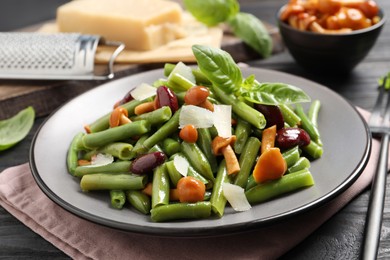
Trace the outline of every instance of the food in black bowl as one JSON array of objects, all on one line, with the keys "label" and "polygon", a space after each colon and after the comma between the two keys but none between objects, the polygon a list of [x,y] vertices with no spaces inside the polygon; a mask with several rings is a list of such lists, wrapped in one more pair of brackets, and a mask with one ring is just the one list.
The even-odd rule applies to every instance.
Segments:
[{"label": "food in black bowl", "polygon": [[282,7],[277,14],[279,29],[285,45],[297,63],[306,69],[313,72],[342,74],[350,72],[359,62],[363,60],[375,43],[385,22],[385,16],[382,9],[379,8],[373,0],[290,0],[290,2]]}]

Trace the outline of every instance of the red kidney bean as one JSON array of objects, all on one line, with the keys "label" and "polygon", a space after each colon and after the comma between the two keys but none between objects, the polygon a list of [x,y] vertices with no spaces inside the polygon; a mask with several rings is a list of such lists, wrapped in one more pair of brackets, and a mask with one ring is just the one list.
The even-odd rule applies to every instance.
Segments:
[{"label": "red kidney bean", "polygon": [[141,175],[149,174],[153,172],[153,169],[162,164],[165,162],[166,158],[165,154],[161,152],[153,152],[151,153],[142,155],[136,158],[132,163],[130,167],[130,171],[133,173]]},{"label": "red kidney bean", "polygon": [[132,95],[131,96],[131,92],[133,89],[128,92],[126,94],[122,99],[115,103],[114,108],[115,108],[128,102],[133,100],[134,99]]},{"label": "red kidney bean", "polygon": [[254,108],[263,114],[266,120],[266,128],[276,125],[278,130],[284,127],[284,119],[282,114],[278,106],[272,105],[256,104],[255,103]]},{"label": "red kidney bean", "polygon": [[161,86],[157,89],[157,93],[156,104],[157,108],[160,108],[164,106],[169,106],[171,109],[172,113],[176,112],[178,110],[178,106],[179,107],[177,98],[174,92],[170,89],[165,86]]},{"label": "red kidney bean", "polygon": [[276,141],[279,148],[286,149],[291,148],[297,145],[301,147],[301,146],[305,146],[309,144],[311,140],[309,135],[304,129],[298,128],[289,127],[287,128],[283,128],[277,131]]}]

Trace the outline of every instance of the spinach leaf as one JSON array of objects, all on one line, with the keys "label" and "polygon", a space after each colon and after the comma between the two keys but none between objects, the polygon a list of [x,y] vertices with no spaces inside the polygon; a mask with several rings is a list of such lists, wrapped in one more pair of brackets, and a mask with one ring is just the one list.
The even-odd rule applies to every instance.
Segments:
[{"label": "spinach leaf", "polygon": [[270,105],[289,104],[305,102],[309,102],[311,100],[309,96],[301,89],[297,87],[288,84],[282,83],[260,83],[255,81],[251,88],[246,87],[241,89],[241,96],[251,102],[256,103]]},{"label": "spinach leaf", "polygon": [[269,57],[272,52],[272,40],[268,32],[262,22],[253,15],[252,14],[240,12],[235,15],[235,16],[228,20],[228,24],[229,24],[234,34],[241,39],[248,45],[264,57]]},{"label": "spinach leaf", "polygon": [[0,151],[6,150],[22,140],[28,133],[32,127],[34,122],[35,116],[35,112],[32,107],[28,107],[18,113],[14,116],[8,119],[0,121]]},{"label": "spinach leaf", "polygon": [[242,74],[240,69],[233,59],[230,54],[220,49],[206,46],[198,45],[194,45],[192,49],[197,61],[199,68],[204,75],[215,85],[222,89],[225,93],[233,93],[239,90],[241,84],[243,79]]},{"label": "spinach leaf", "polygon": [[239,3],[235,0],[184,0],[183,2],[186,9],[199,21],[209,26],[214,26],[220,23],[224,22],[229,19],[229,17],[236,15],[239,11]]}]

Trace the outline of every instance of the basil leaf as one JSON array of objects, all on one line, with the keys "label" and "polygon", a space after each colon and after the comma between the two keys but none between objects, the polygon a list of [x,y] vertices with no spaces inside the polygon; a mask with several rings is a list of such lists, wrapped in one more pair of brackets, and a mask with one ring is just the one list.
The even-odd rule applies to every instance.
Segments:
[{"label": "basil leaf", "polygon": [[258,53],[264,57],[269,57],[272,52],[272,40],[268,32],[262,22],[258,18],[253,15],[248,13],[244,13],[240,12],[230,19],[228,22],[234,34],[241,39]]},{"label": "basil leaf", "polygon": [[239,11],[239,3],[235,0],[184,0],[183,2],[186,9],[199,21],[209,26],[214,26],[229,19],[229,17],[236,15]]},{"label": "basil leaf", "polygon": [[289,104],[307,102],[311,100],[309,96],[301,89],[297,87],[288,84],[280,83],[261,83],[255,82],[251,89],[241,89],[241,96],[251,102],[256,103],[270,105]]},{"label": "basil leaf", "polygon": [[28,107],[20,112],[14,116],[8,119],[0,121],[0,151],[6,150],[22,140],[29,132],[33,125],[35,117],[35,112],[32,107]]},{"label": "basil leaf", "polygon": [[238,91],[242,82],[242,74],[240,69],[233,59],[230,54],[220,49],[206,46],[198,45],[193,45],[192,49],[197,61],[199,68],[204,75],[216,86],[217,86],[227,93],[233,93]]}]

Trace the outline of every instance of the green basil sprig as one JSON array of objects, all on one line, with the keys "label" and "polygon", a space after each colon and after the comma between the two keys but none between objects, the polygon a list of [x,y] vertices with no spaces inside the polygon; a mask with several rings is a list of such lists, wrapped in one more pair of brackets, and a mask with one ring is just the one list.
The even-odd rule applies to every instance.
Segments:
[{"label": "green basil sprig", "polygon": [[272,52],[272,40],[265,27],[262,22],[253,15],[252,14],[240,12],[229,20],[228,22],[234,34],[242,40],[265,58],[270,56]]},{"label": "green basil sprig", "polygon": [[14,116],[8,119],[0,121],[0,151],[6,150],[22,140],[29,132],[33,125],[35,117],[35,112],[32,107],[28,107],[21,111]]},{"label": "green basil sprig", "polygon": [[234,61],[230,54],[220,49],[201,45],[194,45],[192,49],[197,61],[200,70],[212,83],[216,87],[220,88],[226,93],[233,94],[237,97],[243,98],[253,103],[278,105],[281,104],[288,104],[308,102],[312,99],[300,88],[284,83],[261,83],[256,80],[254,75],[251,75],[244,80],[240,68]]},{"label": "green basil sprig", "polygon": [[183,2],[186,9],[199,21],[209,26],[214,26],[226,21],[231,17],[236,15],[239,11],[239,3],[235,0],[184,0]]},{"label": "green basil sprig", "polygon": [[186,9],[199,21],[209,26],[215,26],[221,23],[225,23],[231,28],[233,33],[265,58],[270,56],[272,52],[272,39],[261,21],[253,15],[248,13],[240,12],[240,7],[237,0],[184,0],[183,2]]}]

